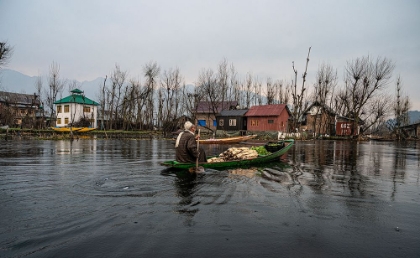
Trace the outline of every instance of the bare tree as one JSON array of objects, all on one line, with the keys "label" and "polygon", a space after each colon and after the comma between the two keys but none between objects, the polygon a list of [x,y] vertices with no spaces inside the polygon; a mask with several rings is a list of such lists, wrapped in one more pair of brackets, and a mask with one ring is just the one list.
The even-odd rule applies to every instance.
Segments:
[{"label": "bare tree", "polygon": [[191,120],[194,121],[196,120],[196,112],[198,104],[201,101],[205,98],[204,95],[203,91],[198,87],[194,87],[194,89],[191,93],[191,91],[187,89],[186,85],[183,85],[182,90],[182,95],[184,100],[183,103],[183,110],[185,110],[185,113],[190,116]]},{"label": "bare tree", "polygon": [[36,93],[39,97],[41,100],[41,97],[43,85],[42,77],[39,74],[38,77],[36,79],[35,83],[35,87]]},{"label": "bare tree", "polygon": [[12,47],[6,42],[0,42],[0,68],[1,70],[2,66],[6,65],[11,58],[11,57],[13,53],[13,47]]},{"label": "bare tree", "polygon": [[250,108],[251,107],[252,99],[252,88],[253,82],[252,75],[249,73],[248,73],[246,78],[245,95],[245,102],[246,108]]},{"label": "bare tree", "polygon": [[392,107],[392,99],[389,95],[385,93],[381,93],[374,97],[368,103],[365,109],[361,112],[365,115],[364,118],[364,131],[369,131],[373,128],[377,128],[384,123],[387,116]]},{"label": "bare tree", "polygon": [[221,101],[223,97],[223,93],[219,87],[218,86],[217,79],[217,75],[210,69],[204,69],[199,73],[198,84],[199,88],[198,88],[203,94],[207,100],[213,103],[218,102],[216,101]]},{"label": "bare tree", "polygon": [[331,122],[332,117],[330,114],[333,109],[332,108],[333,101],[332,100],[334,91],[337,84],[337,73],[332,66],[324,63],[319,66],[316,77],[316,83],[314,86],[314,96],[313,98],[314,102],[318,104],[320,109],[319,111],[321,115],[319,117],[315,115],[314,124],[319,124],[319,127],[315,127],[315,133],[326,132],[330,134],[332,133],[329,130],[329,125],[332,121]]},{"label": "bare tree", "polygon": [[353,125],[352,132],[354,132],[358,129],[360,121],[362,115],[366,115],[365,110],[369,102],[373,101],[375,96],[380,92],[385,89],[392,75],[394,69],[394,65],[392,61],[386,58],[377,58],[374,63],[369,57],[363,57],[347,62],[345,78],[346,83],[345,88],[339,95],[340,100],[342,103],[343,110],[347,116],[353,119]]},{"label": "bare tree", "polygon": [[39,111],[42,111],[42,118],[40,122],[42,123],[38,124],[38,128],[43,128],[45,119],[45,113],[43,112],[44,108],[42,93],[43,85],[42,78],[39,74],[38,77],[36,79],[35,85],[36,93],[35,93],[40,102],[40,108],[42,108],[43,109]]},{"label": "bare tree", "polygon": [[395,118],[395,124],[394,124],[392,129],[396,135],[398,139],[401,139],[402,135],[401,127],[409,124],[410,120],[409,122],[408,112],[411,106],[409,97],[404,95],[402,91],[402,81],[400,76],[398,76],[396,84],[396,95],[395,100],[393,104],[393,110]]},{"label": "bare tree", "polygon": [[53,62],[50,67],[48,82],[48,87],[49,85],[48,91],[47,89],[45,93],[46,99],[46,103],[49,109],[52,118],[56,118],[55,117],[54,103],[57,99],[58,94],[62,92],[65,86],[65,81],[61,79],[60,78],[59,71],[60,73],[60,67],[57,63]]},{"label": "bare tree", "polygon": [[288,88],[292,88],[290,86],[286,87],[282,87],[284,86],[283,80],[278,80],[273,84],[275,97],[277,100],[278,104],[288,104],[289,100],[289,95]]},{"label": "bare tree", "polygon": [[[198,93],[195,98],[198,100],[205,100],[209,102],[208,109],[210,110],[206,110],[207,115],[207,119],[209,119],[217,114],[218,110],[219,103],[221,102],[224,97],[224,93],[222,90],[221,86],[218,82],[218,75],[214,73],[211,69],[204,69],[199,73],[198,84],[198,89],[197,87]],[[206,126],[207,129],[212,130],[210,126]]]},{"label": "bare tree", "polygon": [[150,62],[144,66],[144,72],[146,79],[146,86],[148,89],[149,95],[148,93],[147,106],[146,108],[148,112],[146,112],[146,119],[147,123],[151,129],[153,124],[155,108],[154,105],[154,95],[155,87],[157,84],[156,79],[159,75],[160,71],[160,67],[158,66],[156,62]]},{"label": "bare tree", "polygon": [[217,84],[215,85],[220,92],[221,93],[220,100],[222,102],[223,102],[229,98],[228,96],[228,92],[229,84],[228,86],[229,78],[228,64],[226,59],[223,59],[219,64],[218,69],[217,80]]},{"label": "bare tree", "polygon": [[267,91],[266,95],[267,99],[267,103],[268,105],[275,104],[276,90],[276,85],[272,83],[272,80],[269,76],[266,81],[266,87]]},{"label": "bare tree", "polygon": [[105,76],[104,82],[103,82],[99,96],[99,101],[101,112],[102,117],[101,124],[101,129],[104,129],[104,131],[106,127],[105,123],[105,119],[106,109],[108,108],[106,104],[107,104],[107,100],[108,90],[106,87],[106,84],[107,76]]},{"label": "bare tree", "polygon": [[161,103],[158,116],[158,120],[163,122],[163,128],[164,132],[170,132],[175,130],[177,125],[176,118],[181,115],[180,111],[180,107],[182,102],[181,97],[181,84],[183,79],[178,68],[172,70],[172,69],[163,72],[163,77],[161,83],[161,91],[159,91],[162,96],[159,103]]},{"label": "bare tree", "polygon": [[110,115],[110,120],[109,129],[116,128],[117,128],[117,123],[122,121],[118,121],[120,117],[121,97],[123,91],[123,87],[126,80],[127,75],[127,71],[121,71],[120,66],[116,63],[114,72],[112,73],[110,78],[111,80],[111,87],[110,94],[111,92],[110,101],[110,106],[109,104],[111,114]]},{"label": "bare tree", "polygon": [[238,101],[238,104],[241,105],[240,100],[241,100],[240,95],[239,83],[237,77],[237,72],[233,64],[231,64],[230,69],[230,90],[229,94],[230,98],[228,100],[232,101],[234,100]]},{"label": "bare tree", "polygon": [[292,116],[293,121],[292,119],[291,129],[294,130],[298,127],[299,119],[302,115],[305,108],[306,109],[307,102],[304,101],[305,95],[306,90],[305,85],[309,60],[309,58],[311,47],[309,47],[308,55],[306,61],[306,67],[304,72],[302,76],[302,85],[300,89],[298,89],[297,84],[297,75],[298,73],[296,69],[295,70],[294,62],[292,62],[292,66],[295,76],[294,82],[291,86],[290,89],[292,97],[292,102],[293,107]]},{"label": "bare tree", "polygon": [[254,92],[253,90],[254,99],[254,105],[262,105],[262,83],[257,76],[254,80],[253,83]]},{"label": "bare tree", "polygon": [[138,129],[145,129],[144,126],[146,123],[146,115],[148,111],[146,110],[147,104],[147,102],[149,98],[149,94],[151,94],[150,89],[146,86],[142,86],[141,82],[137,80],[133,79],[130,80],[131,87],[133,87],[134,93],[134,97],[136,101],[136,122],[135,122]]}]

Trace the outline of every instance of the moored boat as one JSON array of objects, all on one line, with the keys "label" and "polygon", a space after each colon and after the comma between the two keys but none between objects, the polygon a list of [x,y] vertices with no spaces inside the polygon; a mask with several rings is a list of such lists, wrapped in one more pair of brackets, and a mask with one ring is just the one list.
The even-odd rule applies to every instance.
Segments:
[{"label": "moored boat", "polygon": [[238,143],[243,142],[254,138],[258,135],[249,135],[245,136],[242,136],[225,138],[215,139],[208,139],[198,140],[200,144],[227,144]]},{"label": "moored boat", "polygon": [[92,131],[97,129],[96,128],[82,127],[52,127],[50,128],[57,132],[77,132],[79,133]]},{"label": "moored boat", "polygon": [[[217,162],[198,163],[199,166],[205,168],[223,168],[242,167],[252,165],[260,164],[269,162],[274,161],[284,154],[292,147],[294,143],[294,139],[290,139],[279,142],[282,147],[266,155],[259,155],[255,158],[249,159],[237,160]],[[196,167],[196,163],[183,163],[173,160],[169,161],[164,161],[161,165],[173,168],[180,169],[188,169]],[[264,148],[274,150],[271,142],[270,146],[264,144]]]},{"label": "moored boat", "polygon": [[84,127],[82,128],[76,132],[80,132],[78,133],[82,132],[87,132],[91,131],[96,130],[96,128],[92,128]]},{"label": "moored boat", "polygon": [[57,132],[74,132],[78,131],[82,129],[82,127],[52,127],[50,128]]}]

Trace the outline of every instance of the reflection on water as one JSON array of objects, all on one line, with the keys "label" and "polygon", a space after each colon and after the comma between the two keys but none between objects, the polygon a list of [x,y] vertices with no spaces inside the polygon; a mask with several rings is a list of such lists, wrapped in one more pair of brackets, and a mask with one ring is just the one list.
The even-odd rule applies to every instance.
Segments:
[{"label": "reflection on water", "polygon": [[228,174],[229,172],[232,175],[246,176],[245,177],[251,178],[257,175],[258,168],[254,167],[250,167],[252,168],[244,168],[228,169]]},{"label": "reflection on water", "polygon": [[[278,161],[260,166],[222,170],[206,169],[204,173],[196,174],[164,168],[159,164],[175,156],[173,142],[162,140],[107,140],[86,139],[75,141],[30,141],[0,142],[0,257],[118,257],[235,256],[248,257],[265,256],[308,257],[414,257],[419,253],[420,209],[420,172],[419,144],[415,142],[405,143],[390,143],[331,141],[296,142],[295,146]],[[208,156],[218,154],[231,146],[204,145]]]}]

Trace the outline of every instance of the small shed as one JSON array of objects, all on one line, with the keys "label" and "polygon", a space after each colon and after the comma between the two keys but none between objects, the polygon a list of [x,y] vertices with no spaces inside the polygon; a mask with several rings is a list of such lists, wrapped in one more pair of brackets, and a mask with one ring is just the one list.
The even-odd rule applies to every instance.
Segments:
[{"label": "small shed", "polygon": [[246,131],[247,129],[247,119],[244,115],[249,110],[245,109],[241,109],[243,110],[224,110],[220,112],[220,113],[216,115],[217,126],[217,130],[232,131]]},{"label": "small shed", "polygon": [[271,105],[265,105],[255,106],[251,107],[245,115],[247,119],[247,131],[276,131],[286,133],[289,131],[289,123],[288,123],[291,113],[289,109],[286,104],[275,104]]},{"label": "small shed", "polygon": [[354,124],[354,119],[352,118],[345,117],[341,116],[337,116],[336,125],[336,135],[339,136],[348,136],[352,135],[355,136],[360,134],[361,129],[361,125],[365,124],[364,123],[363,120],[359,119],[359,123],[358,128],[357,127],[355,131],[353,128]]}]

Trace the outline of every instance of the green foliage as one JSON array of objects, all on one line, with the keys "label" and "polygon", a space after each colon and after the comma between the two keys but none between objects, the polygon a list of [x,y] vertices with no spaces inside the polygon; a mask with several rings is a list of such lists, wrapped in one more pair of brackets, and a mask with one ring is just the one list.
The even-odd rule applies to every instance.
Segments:
[{"label": "green foliage", "polygon": [[256,150],[259,156],[260,155],[267,155],[272,154],[266,150],[264,146],[254,146],[250,148],[253,150]]}]

